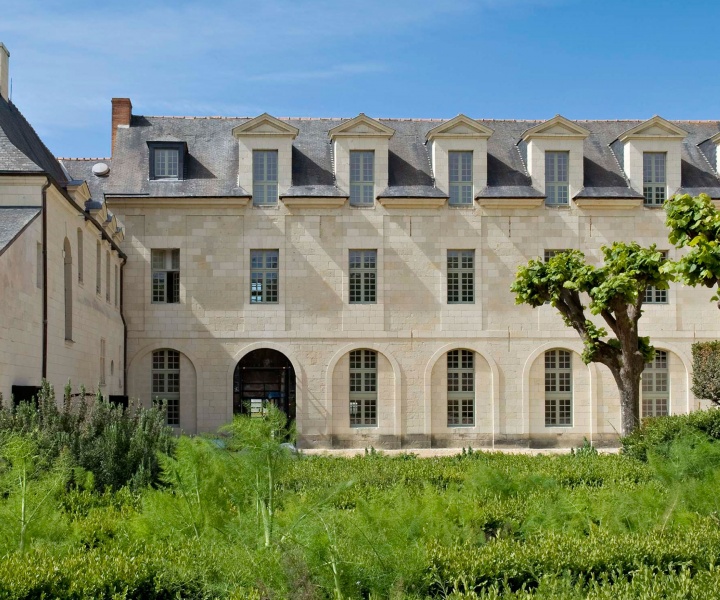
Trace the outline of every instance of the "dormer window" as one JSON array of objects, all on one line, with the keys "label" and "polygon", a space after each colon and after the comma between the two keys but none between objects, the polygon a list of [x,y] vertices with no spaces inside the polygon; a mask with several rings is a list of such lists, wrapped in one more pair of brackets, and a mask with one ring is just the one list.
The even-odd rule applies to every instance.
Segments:
[{"label": "dormer window", "polygon": [[448,151],[449,175],[449,204],[452,206],[470,206],[473,202],[473,151]]},{"label": "dormer window", "polygon": [[253,204],[260,206],[276,205],[278,200],[278,150],[253,150]]},{"label": "dormer window", "polygon": [[546,204],[550,206],[567,206],[569,203],[569,180],[568,175],[569,151],[545,151],[545,184]]},{"label": "dormer window", "polygon": [[184,178],[184,157],[186,148],[184,142],[148,142],[149,152],[149,178],[152,180],[180,180]]},{"label": "dormer window", "polygon": [[374,151],[350,151],[350,204],[356,206],[373,206],[374,202]]},{"label": "dormer window", "polygon": [[666,153],[660,152],[643,152],[643,191],[645,199],[644,204],[647,206],[662,206],[666,198]]}]

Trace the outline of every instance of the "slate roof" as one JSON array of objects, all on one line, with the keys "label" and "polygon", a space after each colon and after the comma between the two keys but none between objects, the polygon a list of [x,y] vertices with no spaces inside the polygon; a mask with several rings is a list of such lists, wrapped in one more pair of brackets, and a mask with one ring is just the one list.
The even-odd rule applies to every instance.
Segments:
[{"label": "slate roof", "polygon": [[[83,166],[82,161],[64,162],[73,177],[87,179],[96,199],[96,194],[162,197],[208,197],[249,196],[251,192],[237,186],[238,144],[231,132],[233,128],[247,122],[251,118],[132,116],[131,127],[118,129],[110,176],[101,180],[90,173],[92,164]],[[380,193],[379,197],[447,197],[446,192],[436,187],[431,167],[430,145],[425,143],[427,132],[443,120],[377,119],[396,131],[389,141],[389,157],[388,188]],[[332,144],[327,132],[347,119],[289,119],[280,119],[300,130],[292,145],[292,187],[282,196],[347,197],[348,191],[337,188],[333,174]],[[642,198],[639,193],[630,188],[622,167],[622,145],[616,141],[620,134],[644,122],[640,120],[612,121],[579,121],[574,122],[591,132],[584,142],[584,186],[576,198]],[[526,168],[526,146],[521,140],[522,133],[543,121],[495,120],[478,120],[495,132],[488,140],[487,186],[478,193],[478,198],[540,198],[544,195],[533,187]],[[720,122],[672,121],[689,133],[683,143],[681,156],[682,190],[693,194],[703,190],[720,199],[720,180],[714,168],[716,146],[706,141],[720,130]],[[187,142],[186,177],[183,181],[149,181],[147,141],[180,140]]]},{"label": "slate roof", "polygon": [[40,207],[0,207],[0,255],[10,245],[30,222],[39,215],[41,211]]},{"label": "slate roof", "polygon": [[5,100],[0,95],[0,173],[46,173],[54,179],[61,186],[67,184],[67,178],[58,161],[41,140],[35,131],[13,103]]}]

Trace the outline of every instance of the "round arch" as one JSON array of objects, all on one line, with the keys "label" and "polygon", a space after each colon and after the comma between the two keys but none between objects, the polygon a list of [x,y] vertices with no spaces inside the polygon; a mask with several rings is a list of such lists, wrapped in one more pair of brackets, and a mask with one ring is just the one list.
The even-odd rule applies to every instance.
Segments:
[{"label": "round arch", "polygon": [[424,400],[423,404],[424,416],[424,434],[429,436],[431,432],[432,374],[437,361],[450,351],[463,349],[471,350],[481,356],[490,367],[491,377],[492,421],[491,425],[492,445],[494,449],[497,424],[499,423],[499,389],[500,373],[496,362],[479,344],[470,342],[466,343],[453,342],[444,345],[437,349],[431,356],[426,365],[424,373]]},{"label": "round arch", "polygon": [[692,410],[691,403],[691,392],[692,362],[689,356],[675,344],[662,341],[653,342],[651,337],[651,343],[655,349],[668,351],[678,357],[683,365],[685,373],[685,383],[684,387],[685,393],[685,408],[688,413]]},{"label": "round arch", "polygon": [[392,354],[387,351],[387,345],[369,342],[365,343],[360,342],[345,345],[334,354],[328,364],[326,373],[325,406],[326,413],[325,436],[331,436],[333,410],[332,406],[333,376],[337,364],[343,356],[354,350],[366,349],[373,350],[384,356],[389,362],[393,370],[394,382],[393,388],[395,405],[394,412],[393,434],[398,437],[402,435],[402,376],[399,363]]}]

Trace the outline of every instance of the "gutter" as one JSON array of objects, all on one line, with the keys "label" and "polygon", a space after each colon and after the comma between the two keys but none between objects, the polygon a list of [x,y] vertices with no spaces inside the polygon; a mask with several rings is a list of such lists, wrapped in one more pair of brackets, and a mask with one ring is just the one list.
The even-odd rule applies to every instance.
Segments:
[{"label": "gutter", "polygon": [[47,378],[48,346],[48,296],[47,247],[47,191],[51,184],[51,179],[48,177],[41,191],[42,236],[42,266],[43,270],[42,293],[42,360],[41,375],[43,381]]},{"label": "gutter", "polygon": [[122,258],[120,270],[120,315],[123,325],[123,394],[129,398],[127,387],[127,375],[128,371],[127,366],[127,353],[128,329],[126,321],[124,317],[124,268],[127,262],[127,258]]}]

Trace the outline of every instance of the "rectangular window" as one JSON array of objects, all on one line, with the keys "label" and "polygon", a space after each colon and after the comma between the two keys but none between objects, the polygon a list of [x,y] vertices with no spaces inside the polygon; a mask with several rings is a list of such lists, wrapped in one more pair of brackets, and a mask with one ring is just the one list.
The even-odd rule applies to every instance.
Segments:
[{"label": "rectangular window", "polygon": [[279,299],[279,250],[251,250],[251,274],[250,303],[278,303]]},{"label": "rectangular window", "polygon": [[152,303],[179,303],[179,292],[180,258],[179,249],[151,249],[151,255],[152,277]]},{"label": "rectangular window", "polygon": [[83,238],[83,233],[82,229],[78,228],[77,233],[78,257],[78,282],[82,284],[84,277],[84,261]]},{"label": "rectangular window", "polygon": [[572,426],[572,375],[571,352],[563,350],[553,350],[545,352],[545,427],[556,426]]},{"label": "rectangular window", "polygon": [[643,155],[643,180],[644,202],[644,206],[662,206],[666,198],[666,153],[646,152]]},{"label": "rectangular window", "polygon": [[100,375],[99,384],[102,386],[106,384],[106,340],[102,338],[100,340]]},{"label": "rectangular window", "polygon": [[370,350],[356,350],[350,352],[349,392],[350,404],[350,426],[377,426],[377,352]]},{"label": "rectangular window", "polygon": [[668,354],[666,351],[656,350],[654,360],[646,364],[642,376],[642,418],[646,417],[665,416],[669,414],[669,381]]},{"label": "rectangular window", "polygon": [[454,206],[471,206],[473,202],[473,174],[472,170],[473,154],[471,151],[452,151],[448,153],[449,169],[449,205]]},{"label": "rectangular window", "polygon": [[447,255],[447,300],[449,304],[468,303],[474,303],[474,279],[475,269],[474,264],[475,250],[448,250]]},{"label": "rectangular window", "polygon": [[447,419],[448,426],[474,426],[474,402],[475,398],[474,385],[475,374],[474,367],[474,352],[466,350],[454,350],[447,353],[447,406],[448,410]]},{"label": "rectangular window", "polygon": [[101,294],[101,284],[102,262],[102,257],[101,242],[97,240],[96,245],[96,294],[99,295]]},{"label": "rectangular window", "polygon": [[356,206],[374,206],[374,151],[350,151],[350,204]]},{"label": "rectangular window", "polygon": [[36,284],[37,288],[41,289],[43,284],[43,248],[42,244],[38,242],[36,246]]},{"label": "rectangular window", "polygon": [[111,277],[111,256],[109,252],[106,252],[106,292],[105,296],[106,298],[106,302],[110,302]]},{"label": "rectangular window", "polygon": [[155,402],[165,401],[167,405],[167,425],[180,426],[180,355],[178,351],[170,350],[159,350],[152,353],[152,395]]},{"label": "rectangular window", "polygon": [[[648,286],[645,291],[644,298],[644,303],[649,304],[668,304],[668,289],[660,289],[654,286]],[[668,255],[667,251],[660,251],[666,261]]]},{"label": "rectangular window", "polygon": [[349,304],[376,304],[377,250],[350,250],[349,255],[349,279],[350,285]]},{"label": "rectangular window", "polygon": [[545,182],[546,204],[552,206],[560,206],[569,204],[569,178],[568,174],[569,152],[547,151],[545,154]]},{"label": "rectangular window", "polygon": [[154,179],[178,179],[179,173],[179,152],[177,149],[163,148],[155,148],[153,152],[154,156]]},{"label": "rectangular window", "polygon": [[265,206],[276,205],[278,200],[278,150],[253,150],[253,204],[257,206]]}]

